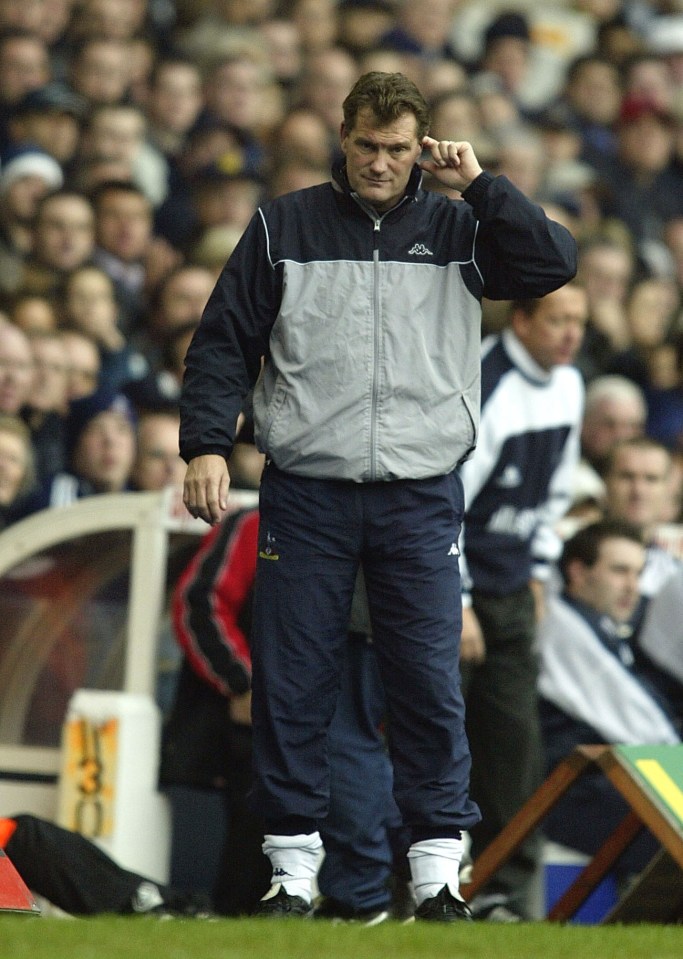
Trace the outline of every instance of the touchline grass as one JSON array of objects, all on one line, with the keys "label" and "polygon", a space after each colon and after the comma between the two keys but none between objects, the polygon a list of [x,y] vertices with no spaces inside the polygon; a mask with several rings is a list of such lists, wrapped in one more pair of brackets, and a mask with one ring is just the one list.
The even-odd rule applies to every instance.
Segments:
[{"label": "touchline grass", "polygon": [[481,923],[444,926],[423,924],[404,926],[393,922],[371,929],[350,925],[336,926],[320,921],[219,920],[214,922],[111,917],[82,920],[27,917],[0,914],[0,959],[442,959],[629,959],[683,959],[683,926],[650,925],[595,927],[541,923],[502,925]]}]

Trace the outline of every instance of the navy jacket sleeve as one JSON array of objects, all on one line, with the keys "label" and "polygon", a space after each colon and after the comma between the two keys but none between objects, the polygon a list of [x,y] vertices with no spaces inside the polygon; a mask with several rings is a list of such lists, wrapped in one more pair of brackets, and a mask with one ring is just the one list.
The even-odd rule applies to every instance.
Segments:
[{"label": "navy jacket sleeve", "polygon": [[265,230],[260,213],[257,212],[220,275],[186,355],[184,379],[180,403],[180,453],[186,462],[199,455],[213,453],[229,457],[233,447],[237,419],[246,396],[258,377],[262,358],[267,352],[270,331],[277,315],[280,299],[280,275],[269,260]]},{"label": "navy jacket sleeve", "polygon": [[543,296],[561,287],[575,276],[577,268],[577,248],[575,240],[566,228],[547,217],[542,208],[531,201],[504,176],[493,177],[490,173],[482,173],[463,194],[463,199],[470,204],[479,223],[475,249],[475,261],[483,279],[485,296],[491,300],[510,299],[531,299]]}]

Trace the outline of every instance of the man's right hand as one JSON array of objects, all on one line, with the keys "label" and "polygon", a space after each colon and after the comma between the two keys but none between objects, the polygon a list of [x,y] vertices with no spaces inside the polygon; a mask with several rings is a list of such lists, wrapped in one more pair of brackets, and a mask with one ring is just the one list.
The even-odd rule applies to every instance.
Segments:
[{"label": "man's right hand", "polygon": [[461,661],[477,665],[481,663],[486,659],[486,649],[484,637],[477,617],[471,607],[464,607],[462,611],[462,627],[460,651]]},{"label": "man's right hand", "polygon": [[211,525],[219,525],[227,510],[230,479],[226,461],[220,454],[205,454],[192,459],[187,468],[184,482],[183,501],[188,511],[192,516],[201,518]]}]

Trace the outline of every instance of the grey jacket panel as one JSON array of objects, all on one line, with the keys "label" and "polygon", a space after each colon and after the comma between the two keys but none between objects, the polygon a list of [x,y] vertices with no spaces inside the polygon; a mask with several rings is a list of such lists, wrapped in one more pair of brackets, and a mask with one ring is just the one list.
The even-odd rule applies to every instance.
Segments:
[{"label": "grey jacket panel", "polygon": [[341,261],[285,262],[282,304],[271,333],[269,361],[254,390],[255,441],[279,468],[301,475],[349,480],[358,482],[429,477],[450,472],[475,444],[479,391],[480,306],[463,281],[458,263],[438,267],[427,263]]}]

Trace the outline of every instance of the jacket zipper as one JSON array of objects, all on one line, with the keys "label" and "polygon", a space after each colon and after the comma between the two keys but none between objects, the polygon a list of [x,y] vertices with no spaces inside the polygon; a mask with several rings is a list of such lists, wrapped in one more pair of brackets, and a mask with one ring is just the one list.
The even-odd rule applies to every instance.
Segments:
[{"label": "jacket zipper", "polygon": [[375,481],[377,473],[376,424],[376,417],[379,394],[379,372],[380,362],[379,358],[381,342],[380,329],[379,235],[382,217],[376,218],[374,219],[373,242],[373,375],[371,401],[370,439],[370,480]]},{"label": "jacket zipper", "polygon": [[381,338],[380,333],[380,315],[381,311],[380,296],[380,279],[379,236],[382,220],[400,206],[412,199],[409,195],[403,197],[397,206],[379,216],[375,210],[367,204],[355,193],[351,193],[352,198],[371,219],[374,225],[373,230],[373,373],[371,397],[370,442],[370,481],[375,481],[377,474],[376,423],[376,414],[379,398],[379,378]]}]

